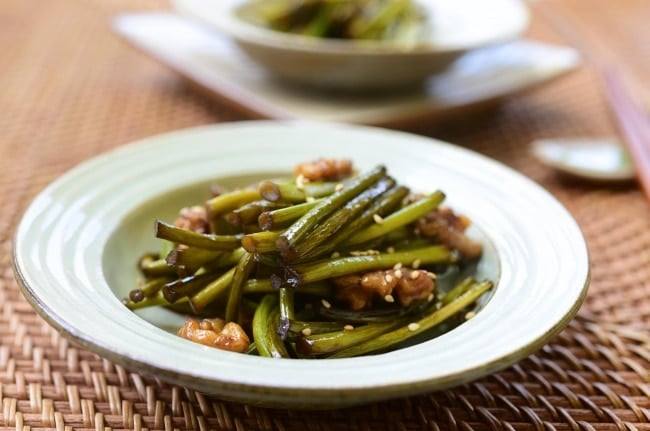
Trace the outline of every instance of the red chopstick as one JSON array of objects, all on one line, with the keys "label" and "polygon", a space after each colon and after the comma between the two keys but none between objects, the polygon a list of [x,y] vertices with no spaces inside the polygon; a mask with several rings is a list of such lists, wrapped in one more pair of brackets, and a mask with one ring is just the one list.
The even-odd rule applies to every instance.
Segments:
[{"label": "red chopstick", "polygon": [[643,189],[646,196],[650,199],[650,120],[644,110],[634,99],[623,81],[622,76],[615,70],[610,68],[600,69],[603,85],[613,116],[634,163],[638,180]]}]

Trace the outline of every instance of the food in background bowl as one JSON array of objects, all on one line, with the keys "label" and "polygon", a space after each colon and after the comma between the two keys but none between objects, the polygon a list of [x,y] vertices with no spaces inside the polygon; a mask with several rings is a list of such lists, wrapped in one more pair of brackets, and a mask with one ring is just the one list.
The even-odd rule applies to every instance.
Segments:
[{"label": "food in background bowl", "polygon": [[[178,11],[204,22],[231,38],[246,55],[278,81],[313,88],[351,92],[371,92],[413,89],[424,84],[428,78],[447,69],[452,62],[471,50],[511,40],[519,36],[526,30],[529,20],[528,9],[518,0],[433,0],[404,2],[417,18],[418,25],[405,25],[406,31],[395,31],[392,25],[402,20],[391,19],[392,13],[380,14],[381,19],[371,20],[373,25],[360,24],[370,30],[384,27],[388,30],[383,38],[358,38],[350,39],[308,36],[290,31],[277,31],[268,26],[267,1],[272,6],[277,0],[171,0]],[[323,27],[317,18],[309,27],[312,34],[322,33]],[[383,5],[387,0],[367,0],[369,4]],[[399,5],[403,2],[392,2],[384,4]]]},{"label": "food in background bowl", "polygon": [[360,39],[385,40],[406,44],[415,42],[419,39],[427,20],[426,12],[413,0],[257,0],[250,6],[257,9],[261,23],[274,30],[310,36],[339,39]]}]

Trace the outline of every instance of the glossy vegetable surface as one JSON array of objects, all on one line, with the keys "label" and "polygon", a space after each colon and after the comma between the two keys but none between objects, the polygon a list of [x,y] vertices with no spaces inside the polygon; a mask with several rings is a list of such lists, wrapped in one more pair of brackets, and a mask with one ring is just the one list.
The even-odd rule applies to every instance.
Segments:
[{"label": "glossy vegetable surface", "polygon": [[[136,309],[152,306],[165,306],[198,318],[217,318],[237,324],[243,336],[253,341],[246,352],[271,357],[323,358],[378,353],[401,347],[412,338],[440,334],[461,323],[468,311],[477,309],[482,297],[494,286],[491,281],[477,281],[470,277],[454,279],[450,268],[465,268],[465,275],[480,258],[481,246],[464,234],[470,220],[441,206],[445,198],[442,190],[423,195],[414,193],[391,177],[383,165],[368,171],[334,178],[306,178],[301,172],[285,180],[268,180],[247,188],[229,191],[207,199],[203,205],[182,209],[175,223],[155,221],[155,235],[165,242],[165,251],[159,256],[148,252],[139,262],[143,281],[124,301],[129,308]],[[207,344],[202,331],[191,340]]]}]

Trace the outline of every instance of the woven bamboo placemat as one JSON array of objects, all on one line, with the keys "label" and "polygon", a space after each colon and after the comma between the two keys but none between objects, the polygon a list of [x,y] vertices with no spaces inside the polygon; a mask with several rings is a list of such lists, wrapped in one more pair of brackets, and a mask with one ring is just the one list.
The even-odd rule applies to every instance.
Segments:
[{"label": "woven bamboo placemat", "polygon": [[[529,144],[533,139],[554,136],[606,135],[615,132],[590,68],[584,67],[559,81],[483,113],[439,125],[421,125],[414,131],[457,143],[493,157],[523,172],[553,193],[575,217],[585,233],[592,259],[592,284],[583,307],[570,326],[538,352],[502,372],[456,388],[430,394],[330,412],[272,410],[225,402],[130,372],[68,342],[35,314],[16,286],[11,268],[11,242],[13,230],[28,203],[42,188],[75,164],[106,150],[152,134],[195,125],[246,119],[196,92],[158,64],[131,49],[111,34],[109,20],[114,13],[168,8],[164,2],[153,0],[51,0],[4,0],[0,4],[0,274],[0,425],[9,429],[107,429],[334,430],[510,430],[650,430],[650,206],[633,183],[614,186],[588,184],[559,177],[532,159]],[[650,73],[650,56],[647,1],[625,0],[612,7],[607,0],[566,0],[556,3],[580,21],[608,30],[600,44],[620,56],[620,61],[638,80]],[[535,19],[531,34],[552,42],[558,40],[546,26]]]}]

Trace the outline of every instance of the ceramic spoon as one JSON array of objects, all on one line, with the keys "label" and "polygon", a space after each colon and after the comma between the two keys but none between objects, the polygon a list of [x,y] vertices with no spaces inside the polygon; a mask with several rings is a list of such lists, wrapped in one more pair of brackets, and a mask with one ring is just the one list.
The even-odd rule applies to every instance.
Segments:
[{"label": "ceramic spoon", "polygon": [[538,160],[560,172],[585,179],[603,181],[627,181],[635,178],[635,173],[633,165],[626,151],[616,138],[560,138],[558,139],[546,139],[533,142],[533,153]]}]

